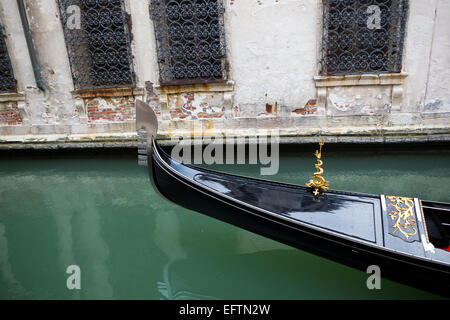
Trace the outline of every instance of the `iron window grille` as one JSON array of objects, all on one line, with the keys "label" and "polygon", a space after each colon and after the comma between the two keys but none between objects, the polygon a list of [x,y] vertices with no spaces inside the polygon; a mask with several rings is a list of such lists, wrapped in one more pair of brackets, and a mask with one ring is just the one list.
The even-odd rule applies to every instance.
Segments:
[{"label": "iron window grille", "polygon": [[151,0],[150,7],[150,12],[153,22],[156,39],[160,84],[184,84],[197,83],[220,82],[227,79],[226,48],[224,26],[224,11],[223,0]]},{"label": "iron window grille", "polygon": [[403,49],[405,34],[405,28],[408,12],[408,0],[323,0],[323,24],[322,33],[321,64],[320,69],[321,75],[331,75],[397,73],[401,72],[402,67]]},{"label": "iron window grille", "polygon": [[5,39],[6,35],[5,35],[3,27],[0,20],[0,93],[5,93],[16,92],[17,88],[16,87],[16,78],[15,80],[12,66]]},{"label": "iron window grille", "polygon": [[[74,86],[76,90],[87,89],[116,88],[134,86],[135,82],[135,77],[132,59],[129,25],[129,17],[126,12],[123,0],[58,0],[59,8]],[[74,7],[79,9],[80,24],[78,28],[74,23],[77,13]]]}]

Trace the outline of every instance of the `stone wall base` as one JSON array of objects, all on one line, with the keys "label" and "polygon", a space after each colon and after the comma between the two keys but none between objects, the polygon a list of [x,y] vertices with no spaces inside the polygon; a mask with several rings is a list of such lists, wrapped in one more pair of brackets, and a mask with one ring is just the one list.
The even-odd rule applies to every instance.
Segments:
[{"label": "stone wall base", "polygon": [[[278,136],[281,144],[295,144],[316,143],[320,134],[329,143],[352,143],[359,144],[382,143],[411,143],[450,142],[450,128],[441,126],[404,126],[374,127],[318,128],[308,127],[302,128],[294,127],[258,129],[236,128],[209,129],[202,125],[197,132],[188,129],[162,130],[158,138],[163,145],[173,145],[179,141],[181,136],[185,140],[193,140],[193,144],[202,143],[202,138],[207,139],[218,137],[232,137],[247,138],[236,143],[247,143],[255,141],[255,137],[268,136]],[[107,132],[108,126],[104,127],[105,132],[90,133],[33,134],[0,135],[0,149],[4,150],[13,149],[56,149],[79,148],[128,148],[137,146],[137,135],[134,131],[134,123],[122,123],[108,129],[118,129]],[[125,132],[119,132],[125,128],[130,129]]]}]

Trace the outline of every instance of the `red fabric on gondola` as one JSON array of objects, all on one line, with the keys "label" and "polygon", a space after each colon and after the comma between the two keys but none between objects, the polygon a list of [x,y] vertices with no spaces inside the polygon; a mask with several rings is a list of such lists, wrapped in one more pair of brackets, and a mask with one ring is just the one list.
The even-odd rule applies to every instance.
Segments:
[{"label": "red fabric on gondola", "polygon": [[448,247],[444,248],[442,248],[443,250],[450,251],[450,244]]}]

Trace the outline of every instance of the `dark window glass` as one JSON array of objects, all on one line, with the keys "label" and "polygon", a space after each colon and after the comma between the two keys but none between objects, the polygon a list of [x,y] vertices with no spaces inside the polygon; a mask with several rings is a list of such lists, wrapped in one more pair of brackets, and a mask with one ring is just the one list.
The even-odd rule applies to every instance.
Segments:
[{"label": "dark window glass", "polygon": [[321,71],[321,75],[335,75],[377,73],[401,73],[404,38],[408,9],[408,0],[323,0],[323,25]]},{"label": "dark window glass", "polygon": [[0,21],[0,93],[16,92],[16,80],[15,80],[11,63],[6,44],[4,30]]},{"label": "dark window glass", "polygon": [[224,10],[222,0],[151,0],[150,10],[154,26],[157,46],[157,53],[161,84],[173,84],[202,83],[226,80],[225,41],[223,18]]},{"label": "dark window glass", "polygon": [[[123,0],[58,0],[65,38],[75,89],[109,88],[130,86],[134,85],[134,78],[128,21],[128,16],[124,8]],[[75,25],[78,11],[80,15],[80,28]]]}]

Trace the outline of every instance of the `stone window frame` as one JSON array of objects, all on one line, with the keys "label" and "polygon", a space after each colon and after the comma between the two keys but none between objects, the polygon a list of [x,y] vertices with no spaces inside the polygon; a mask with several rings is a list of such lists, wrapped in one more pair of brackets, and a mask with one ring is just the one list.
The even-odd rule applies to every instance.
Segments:
[{"label": "stone window frame", "polygon": [[404,72],[399,73],[387,74],[367,74],[357,75],[335,76],[315,76],[314,79],[317,95],[318,105],[325,106],[329,87],[354,86],[392,86],[391,103],[391,110],[400,111],[400,107],[403,97],[403,85],[408,74]]},{"label": "stone window frame", "polygon": [[[407,7],[404,28],[404,32],[402,42],[402,52],[400,64],[400,72],[361,73],[336,75],[324,75],[322,67],[323,52],[324,22],[324,2],[328,0],[322,0],[319,7],[320,13],[320,41],[318,41],[317,53],[319,58],[318,63],[317,75],[313,77],[316,89],[318,107],[319,106],[325,107],[327,103],[328,92],[328,88],[348,86],[392,86],[391,101],[391,110],[396,111],[400,111],[404,91],[403,86],[409,73],[404,72],[404,61],[407,36],[406,30],[407,30],[410,11],[409,8],[409,0],[405,0]],[[320,114],[325,115],[325,110],[318,110]]]}]

